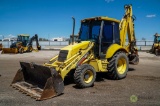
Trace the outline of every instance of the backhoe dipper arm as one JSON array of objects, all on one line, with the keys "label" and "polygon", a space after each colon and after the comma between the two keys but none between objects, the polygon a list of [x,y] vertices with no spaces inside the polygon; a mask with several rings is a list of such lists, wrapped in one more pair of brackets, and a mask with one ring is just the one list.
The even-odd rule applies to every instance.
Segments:
[{"label": "backhoe dipper arm", "polygon": [[121,44],[124,48],[126,41],[126,36],[128,33],[128,42],[129,40],[128,47],[126,49],[129,51],[127,52],[132,52],[131,48],[133,48],[130,46],[135,46],[136,44],[135,45],[136,41],[134,29],[134,22],[135,18],[132,14],[132,6],[130,5],[126,5],[124,6],[125,10],[125,13],[120,23],[120,27],[119,25],[120,31],[120,36],[121,34],[120,38],[121,40]]},{"label": "backhoe dipper arm", "polygon": [[34,40],[36,40],[36,45],[39,50],[40,46],[38,40],[38,35],[36,33],[35,36],[32,37],[29,41],[28,46],[32,46],[33,39]]},{"label": "backhoe dipper arm", "polygon": [[[134,22],[135,18],[132,13],[132,5],[126,5],[124,6],[125,10],[125,13],[120,23],[119,29],[120,27],[120,32],[121,46],[126,48],[127,52],[128,50],[129,55],[128,55],[130,63],[134,64],[138,64],[139,62],[138,51],[136,45],[136,41],[134,29]],[[126,37],[128,34],[128,41],[129,41],[127,46],[125,46],[126,41]]]}]

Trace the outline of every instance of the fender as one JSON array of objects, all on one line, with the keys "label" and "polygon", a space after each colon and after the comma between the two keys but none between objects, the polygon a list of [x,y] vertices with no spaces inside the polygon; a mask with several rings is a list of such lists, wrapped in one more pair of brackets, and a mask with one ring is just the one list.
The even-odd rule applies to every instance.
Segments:
[{"label": "fender", "polygon": [[113,44],[109,46],[106,53],[106,58],[110,58],[119,50],[123,51],[127,53],[127,50],[123,47],[117,44]]}]

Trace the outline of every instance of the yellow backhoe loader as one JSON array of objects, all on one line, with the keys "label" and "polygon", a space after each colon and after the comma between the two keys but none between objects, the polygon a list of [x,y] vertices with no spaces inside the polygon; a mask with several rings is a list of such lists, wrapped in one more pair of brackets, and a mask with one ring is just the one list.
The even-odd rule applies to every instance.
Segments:
[{"label": "yellow backhoe loader", "polygon": [[38,50],[41,50],[41,46],[39,44],[38,40],[38,36],[39,35],[35,34],[36,35],[30,38],[29,39],[29,35],[27,34],[21,34],[17,36],[17,41],[12,43],[10,46],[10,48],[3,48],[2,50],[2,54],[9,53],[21,53],[28,52],[32,52],[33,48],[32,44],[33,40],[36,40],[36,45]]},{"label": "yellow backhoe loader", "polygon": [[154,42],[150,51],[150,52],[155,54],[157,57],[160,53],[160,36],[157,32],[154,36]]},{"label": "yellow backhoe loader", "polygon": [[[18,71],[13,80],[11,86],[16,88],[37,100],[42,100],[54,97],[60,95],[64,90],[64,85],[63,80],[69,73],[74,72],[74,79],[76,86],[80,88],[92,87],[96,78],[96,73],[101,72],[109,73],[108,74],[109,77],[116,80],[121,79],[126,77],[129,66],[129,63],[135,64],[139,64],[139,59],[138,52],[136,47],[136,43],[134,29],[134,18],[132,14],[132,5],[125,5],[125,12],[124,16],[121,21],[112,18],[106,17],[96,17],[88,18],[81,20],[81,26],[79,34],[79,38],[78,42],[73,44],[74,45],[69,45],[61,49],[58,55],[54,57],[47,63],[40,65],[33,63],[24,62],[20,62],[21,67]],[[128,45],[125,45],[126,41],[126,36],[128,35],[129,42]]]}]

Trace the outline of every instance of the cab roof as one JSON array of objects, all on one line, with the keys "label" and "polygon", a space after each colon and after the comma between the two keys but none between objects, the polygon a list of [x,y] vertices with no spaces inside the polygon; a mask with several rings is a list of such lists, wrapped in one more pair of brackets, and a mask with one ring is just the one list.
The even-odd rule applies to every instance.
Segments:
[{"label": "cab roof", "polygon": [[81,20],[81,22],[84,22],[88,20],[102,20],[111,21],[115,22],[120,23],[120,20],[114,19],[115,18],[110,18],[106,16],[102,16],[98,17],[94,17],[88,18]]},{"label": "cab roof", "polygon": [[20,34],[17,36],[31,36],[28,34]]},{"label": "cab roof", "polygon": [[154,36],[160,37],[160,34],[156,33],[155,34]]}]

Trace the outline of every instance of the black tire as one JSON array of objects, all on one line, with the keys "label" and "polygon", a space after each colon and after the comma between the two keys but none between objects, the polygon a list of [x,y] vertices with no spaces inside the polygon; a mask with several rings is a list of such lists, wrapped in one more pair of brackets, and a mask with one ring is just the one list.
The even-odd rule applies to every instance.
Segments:
[{"label": "black tire", "polygon": [[34,51],[33,50],[33,49],[30,45],[28,48],[29,53],[30,52]]},{"label": "black tire", "polygon": [[158,50],[159,49],[155,49],[155,55],[158,56],[159,55]]},{"label": "black tire", "polygon": [[77,87],[81,88],[85,88],[93,86],[94,82],[96,78],[96,71],[95,70],[91,65],[87,64],[84,64],[80,66],[75,70],[74,76],[74,80],[77,86]]},{"label": "black tire", "polygon": [[41,50],[41,46],[38,46],[37,49],[40,50]]},{"label": "black tire", "polygon": [[19,51],[20,54],[23,54],[24,53],[24,49],[22,48],[20,48]]},{"label": "black tire", "polygon": [[151,53],[155,53],[155,51],[154,44],[153,44],[151,49]]},{"label": "black tire", "polygon": [[107,66],[108,72],[108,77],[114,80],[118,79],[117,80],[127,77],[126,76],[128,71],[129,61],[128,63],[128,58],[124,52],[118,52],[114,54],[114,55],[109,61],[108,68]]}]

